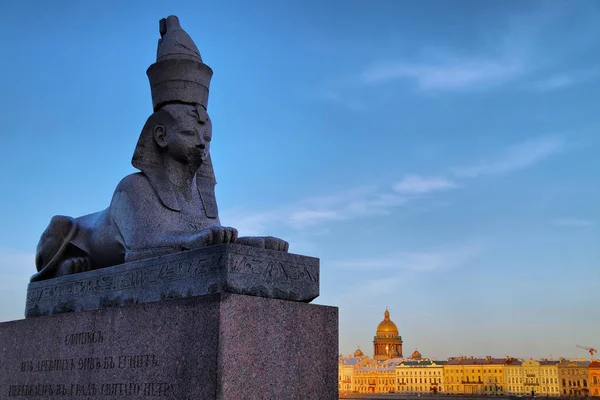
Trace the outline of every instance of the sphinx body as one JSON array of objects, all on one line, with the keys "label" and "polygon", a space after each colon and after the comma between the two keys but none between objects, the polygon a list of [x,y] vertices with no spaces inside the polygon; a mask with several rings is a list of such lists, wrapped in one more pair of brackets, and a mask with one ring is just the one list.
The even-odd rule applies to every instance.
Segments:
[{"label": "sphinx body", "polygon": [[210,154],[210,142],[212,138],[212,124],[207,112],[208,86],[213,71],[203,63],[194,43],[180,27],[177,18],[171,16],[160,23],[161,39],[158,46],[157,61],[147,71],[151,83],[154,111],[142,129],[131,163],[141,172],[128,175],[118,184],[109,207],[102,211],[77,218],[55,216],[41,237],[36,254],[37,273],[30,280],[36,281],[161,255],[225,243],[236,243],[281,251],[288,251],[288,242],[272,237],[239,237],[235,228],[221,226],[214,191],[216,182]]},{"label": "sphinx body", "polygon": [[149,118],[140,136],[132,162],[141,172],[129,175],[120,182],[115,190],[110,206],[104,210],[74,219],[63,216],[55,216],[39,241],[36,257],[37,274],[31,278],[35,281],[115,265],[131,261],[224,243],[238,243],[281,251],[288,251],[288,242],[272,237],[237,237],[237,231],[233,228],[221,226],[214,193],[215,180],[209,153],[212,128],[208,115],[203,107],[176,104],[164,106]]},{"label": "sphinx body", "polygon": [[[31,280],[40,280],[119,264],[126,262],[223,243],[237,242],[237,233],[235,229],[221,226],[218,218],[208,218],[201,204],[200,194],[196,191],[196,198],[191,198],[189,204],[197,207],[190,212],[191,208],[177,209],[169,208],[161,201],[160,190],[153,187],[150,177],[143,173],[135,173],[124,178],[116,188],[110,206],[104,210],[74,219],[62,216],[54,217],[39,242],[36,258],[36,265],[39,272]],[[172,192],[165,195],[175,199],[181,194],[167,187]]]}]

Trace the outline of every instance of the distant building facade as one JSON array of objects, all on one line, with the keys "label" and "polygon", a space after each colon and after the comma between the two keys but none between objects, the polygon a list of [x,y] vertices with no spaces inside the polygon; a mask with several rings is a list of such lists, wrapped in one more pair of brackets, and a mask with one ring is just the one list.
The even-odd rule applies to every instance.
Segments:
[{"label": "distant building facade", "polygon": [[588,369],[589,395],[595,397],[600,397],[600,361],[594,361],[589,364]]},{"label": "distant building facade", "polygon": [[510,395],[523,395],[525,392],[523,384],[524,382],[522,365],[522,361],[513,358],[509,358],[506,363],[505,368],[504,366],[505,373],[506,389],[506,393]]},{"label": "distant building facade", "polygon": [[523,387],[525,394],[530,394],[532,395],[539,394],[540,383],[540,379],[539,375],[540,371],[540,363],[531,359],[522,362],[523,382]]},{"label": "distant building facade", "polygon": [[505,373],[504,368],[508,360],[504,358],[495,358],[488,356],[484,358],[466,357],[458,357],[449,359],[445,365],[444,372],[445,387],[447,394],[486,395],[497,395],[504,394],[505,388]]},{"label": "distant building facade", "polygon": [[397,392],[395,368],[400,360],[396,359],[381,361],[367,358],[358,363],[354,369],[353,381],[354,385],[354,392],[359,393],[372,393],[379,394]]},{"label": "distant building facade", "polygon": [[558,375],[561,393],[562,396],[577,397],[584,397],[589,394],[588,377],[589,379],[588,368],[590,363],[582,359],[578,360],[568,360],[562,359],[558,366]]},{"label": "distant building facade", "polygon": [[397,392],[409,394],[417,394],[444,393],[444,365],[447,361],[439,361],[424,359],[415,359],[411,357],[410,360],[400,362],[395,368],[396,372]]},{"label": "distant building facade", "polygon": [[340,356],[338,360],[338,391],[341,393],[350,393],[354,392],[353,378],[355,366],[362,360],[369,357],[364,357],[364,355],[360,349],[357,349],[353,356],[345,356],[347,357]]},{"label": "distant building facade", "polygon": [[545,360],[536,361],[536,360],[531,359],[522,362],[521,369],[521,373],[523,385],[519,394],[526,395],[556,396],[560,396],[560,387],[558,377],[558,367],[559,361]]},{"label": "distant building facade", "polygon": [[550,360],[539,360],[540,368],[539,377],[540,381],[539,394],[543,396],[550,396],[555,397],[560,396],[560,388],[558,376],[558,361]]}]

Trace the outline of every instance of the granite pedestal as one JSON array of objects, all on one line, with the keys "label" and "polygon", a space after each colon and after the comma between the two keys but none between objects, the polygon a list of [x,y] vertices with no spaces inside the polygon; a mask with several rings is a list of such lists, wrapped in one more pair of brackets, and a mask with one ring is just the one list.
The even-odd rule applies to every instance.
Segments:
[{"label": "granite pedestal", "polygon": [[168,299],[190,297],[223,292],[305,302],[309,302],[319,296],[319,259],[311,257],[235,244],[224,244],[200,249],[167,255],[76,274],[30,283],[28,287],[25,316],[32,317],[77,311],[85,311],[117,306],[153,302]]},{"label": "granite pedestal", "polygon": [[82,312],[74,312],[0,323],[0,398],[45,399],[132,399],[153,397],[182,400],[217,399],[337,399],[338,308],[283,300],[221,292],[212,294]]}]

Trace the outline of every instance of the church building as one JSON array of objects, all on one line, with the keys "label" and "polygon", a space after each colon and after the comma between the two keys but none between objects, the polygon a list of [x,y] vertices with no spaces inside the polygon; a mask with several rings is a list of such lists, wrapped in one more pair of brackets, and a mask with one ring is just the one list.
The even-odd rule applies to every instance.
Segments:
[{"label": "church building", "polygon": [[384,314],[384,320],[378,325],[374,339],[374,359],[380,361],[398,358],[403,358],[402,349],[402,339],[396,325],[390,318],[390,314],[386,307]]}]

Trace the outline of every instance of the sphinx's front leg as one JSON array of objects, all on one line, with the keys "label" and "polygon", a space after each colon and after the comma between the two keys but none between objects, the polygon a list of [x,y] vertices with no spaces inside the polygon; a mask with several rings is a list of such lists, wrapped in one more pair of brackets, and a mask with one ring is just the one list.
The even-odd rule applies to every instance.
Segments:
[{"label": "sphinx's front leg", "polygon": [[192,234],[180,234],[169,236],[168,235],[157,238],[155,242],[145,243],[143,247],[126,248],[125,257],[125,261],[128,262],[190,250],[221,244],[236,243],[237,237],[237,232],[236,228],[218,226],[214,226]]},{"label": "sphinx's front leg", "polygon": [[187,240],[183,241],[182,246],[184,250],[199,248],[204,247],[221,244],[236,243],[238,239],[238,233],[236,229],[231,227],[217,226],[212,226],[212,227],[202,230],[190,236]]},{"label": "sphinx's front leg", "polygon": [[69,258],[65,260],[59,265],[58,270],[58,275],[60,276],[77,273],[88,271],[92,269],[92,263],[91,259],[87,256],[82,256],[76,257]]},{"label": "sphinx's front leg", "polygon": [[237,239],[237,243],[240,244],[255,247],[284,252],[288,252],[289,246],[288,242],[278,238],[270,236],[264,237],[241,237]]}]

